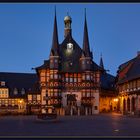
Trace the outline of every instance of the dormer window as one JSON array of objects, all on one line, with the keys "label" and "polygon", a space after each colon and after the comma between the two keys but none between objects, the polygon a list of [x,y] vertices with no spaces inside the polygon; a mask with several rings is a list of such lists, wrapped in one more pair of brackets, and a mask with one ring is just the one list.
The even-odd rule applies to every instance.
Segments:
[{"label": "dormer window", "polygon": [[14,95],[17,95],[18,93],[18,92],[17,88],[14,88]]},{"label": "dormer window", "polygon": [[59,61],[56,59],[53,61],[56,63]]},{"label": "dormer window", "polygon": [[26,89],[22,88],[21,93],[22,95],[25,94],[25,90]]},{"label": "dormer window", "polygon": [[5,86],[5,81],[1,81],[1,86]]},{"label": "dormer window", "polygon": [[54,76],[54,79],[58,79],[58,75],[56,73]]},{"label": "dormer window", "polygon": [[86,79],[89,80],[90,80],[90,75],[86,75]]},{"label": "dormer window", "polygon": [[51,79],[53,79],[53,75],[51,73],[50,78]]},{"label": "dormer window", "polygon": [[82,64],[85,64],[85,61],[82,61]]}]

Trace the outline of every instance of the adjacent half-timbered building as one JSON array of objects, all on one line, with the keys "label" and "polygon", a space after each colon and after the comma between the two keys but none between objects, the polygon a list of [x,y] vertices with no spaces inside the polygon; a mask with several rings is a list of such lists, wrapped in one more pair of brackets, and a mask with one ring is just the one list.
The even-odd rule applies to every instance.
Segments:
[{"label": "adjacent half-timbered building", "polygon": [[36,74],[26,73],[16,73],[4,72],[0,72],[0,113],[4,112],[15,113],[26,113],[28,109],[33,107],[28,107],[28,105],[30,106],[34,106],[38,103],[36,101],[35,104],[32,100],[32,98],[28,100],[28,96],[30,96],[30,92],[33,97],[36,92],[36,90],[34,90],[33,92],[32,87],[34,87],[35,82],[38,82],[38,79]]},{"label": "adjacent half-timbered building", "polygon": [[134,58],[124,63],[119,66],[118,75],[118,84],[117,82],[119,92],[120,102],[120,108],[122,113],[125,114],[140,114],[140,52],[138,52],[137,56]]}]

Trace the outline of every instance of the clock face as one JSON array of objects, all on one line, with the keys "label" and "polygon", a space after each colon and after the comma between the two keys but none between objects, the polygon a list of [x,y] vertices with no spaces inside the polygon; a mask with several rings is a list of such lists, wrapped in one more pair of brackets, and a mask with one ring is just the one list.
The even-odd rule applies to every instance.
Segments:
[{"label": "clock face", "polygon": [[68,51],[72,51],[73,49],[73,44],[72,43],[68,43],[67,45],[67,49]]}]

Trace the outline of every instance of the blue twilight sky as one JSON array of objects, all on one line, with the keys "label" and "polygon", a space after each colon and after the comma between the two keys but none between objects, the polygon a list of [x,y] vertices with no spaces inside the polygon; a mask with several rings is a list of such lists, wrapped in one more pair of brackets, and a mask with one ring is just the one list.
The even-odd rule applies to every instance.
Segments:
[{"label": "blue twilight sky", "polygon": [[54,4],[49,3],[43,4],[37,4],[0,4],[0,68],[0,72],[35,72],[30,68],[35,67],[42,65],[44,60],[49,58],[49,54],[52,42],[52,38],[54,17],[54,6],[56,5],[57,13],[57,20],[59,36],[59,42],[61,43],[64,38],[64,23],[63,19],[67,15],[67,11],[72,18],[72,31],[73,37],[82,48],[83,40],[84,16],[84,8],[88,9],[87,10],[87,19],[88,29],[89,35],[90,47],[93,50],[94,60],[99,65],[100,57],[101,52],[102,54],[105,68],[109,70],[111,74],[116,75],[117,67],[122,63],[136,56],[138,49],[140,52],[140,4],[100,4],[95,3],[91,4]]}]

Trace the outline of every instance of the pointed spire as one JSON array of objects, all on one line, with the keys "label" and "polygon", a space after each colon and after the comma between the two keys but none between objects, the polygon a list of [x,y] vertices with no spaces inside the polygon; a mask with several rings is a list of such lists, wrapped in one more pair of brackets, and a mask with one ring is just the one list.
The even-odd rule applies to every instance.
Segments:
[{"label": "pointed spire", "polygon": [[51,50],[52,54],[57,56],[58,54],[59,47],[58,36],[57,24],[56,13],[56,8],[55,6],[55,10],[54,23],[53,36],[52,45],[52,49]]},{"label": "pointed spire", "polygon": [[86,57],[90,57],[91,56],[90,51],[89,43],[88,32],[87,26],[86,15],[86,8],[85,10],[85,17],[84,30],[83,44],[83,50]]},{"label": "pointed spire", "polygon": [[103,60],[102,57],[102,53],[101,55],[100,62],[100,66],[103,70],[104,68]]}]

